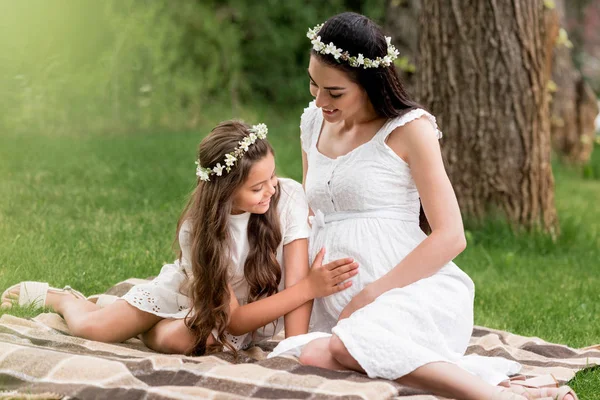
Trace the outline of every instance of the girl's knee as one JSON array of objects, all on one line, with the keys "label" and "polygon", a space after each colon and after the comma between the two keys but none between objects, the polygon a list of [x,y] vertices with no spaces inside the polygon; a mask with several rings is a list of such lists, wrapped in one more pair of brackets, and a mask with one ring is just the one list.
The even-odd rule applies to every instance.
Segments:
[{"label": "girl's knee", "polygon": [[174,336],[168,336],[166,337],[162,337],[159,341],[159,346],[160,350],[164,353],[171,354],[187,354],[191,352],[195,343],[190,342],[186,340],[182,340]]},{"label": "girl's knee", "polygon": [[195,340],[193,334],[187,327],[182,320],[163,320],[158,323],[149,331],[143,335],[143,341],[148,347],[156,351],[169,354],[187,354],[191,352],[195,344]]}]

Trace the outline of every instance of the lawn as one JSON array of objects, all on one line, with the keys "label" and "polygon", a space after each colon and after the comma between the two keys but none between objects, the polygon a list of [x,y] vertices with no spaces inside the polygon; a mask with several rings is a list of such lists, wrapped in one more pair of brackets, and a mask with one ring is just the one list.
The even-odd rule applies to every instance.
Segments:
[{"label": "lawn", "polygon": [[[4,288],[23,280],[41,280],[60,287],[68,284],[88,295],[104,291],[118,281],[131,277],[146,277],[157,274],[163,263],[171,262],[176,256],[172,248],[177,219],[195,180],[195,152],[200,139],[223,114],[218,114],[203,127],[193,132],[116,135],[49,136],[42,134],[16,135],[4,132],[0,137],[0,286]],[[600,211],[596,204],[600,196],[600,180],[585,179],[579,170],[566,168],[555,162],[556,203],[561,223],[561,236],[555,241],[545,235],[516,233],[500,221],[467,225],[468,249],[455,260],[476,282],[476,324],[483,325],[578,347],[600,343],[600,324],[594,319],[600,312]],[[265,121],[270,127],[269,137],[276,149],[279,173],[299,180],[301,173],[298,131],[299,111],[288,115],[269,115],[267,110],[258,110],[245,116],[252,122]],[[599,399],[600,370],[596,368],[579,374],[573,381],[582,399]],[[16,315],[33,316],[33,310],[12,310]],[[599,164],[600,149],[596,150],[594,163]]]}]

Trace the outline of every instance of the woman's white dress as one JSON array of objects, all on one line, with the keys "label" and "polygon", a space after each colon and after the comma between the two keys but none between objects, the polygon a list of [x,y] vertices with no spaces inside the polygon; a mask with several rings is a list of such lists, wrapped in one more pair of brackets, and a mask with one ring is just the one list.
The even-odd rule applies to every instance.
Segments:
[{"label": "woman's white dress", "polygon": [[[134,286],[122,299],[143,311],[165,318],[182,319],[189,313],[191,304],[187,292],[192,275],[191,262],[191,226],[187,220],[180,229],[179,242],[182,252],[181,260],[175,260],[173,264],[165,264],[156,278],[150,282]],[[308,208],[302,185],[291,179],[279,178],[279,188],[281,194],[278,205],[282,239],[277,251],[277,259],[282,269],[282,276],[279,288],[281,292],[285,287],[285,265],[283,261],[283,246],[295,240],[307,238],[311,232],[307,222]],[[230,215],[229,230],[231,241],[231,262],[229,266],[229,280],[240,305],[246,305],[249,287],[244,275],[244,265],[249,249],[247,230],[250,212],[237,215]],[[282,317],[273,323],[259,329],[255,333],[241,336],[226,335],[229,341],[238,349],[246,348],[251,344],[270,338],[278,333],[284,326]]]},{"label": "woman's white dress", "polygon": [[[350,288],[333,295],[315,300],[310,331],[336,334],[370,377],[396,379],[425,364],[437,361],[460,363],[469,342],[473,327],[474,284],[468,276],[452,262],[445,265],[434,275],[404,287],[391,290],[383,294],[370,304],[337,323],[338,316],[351,299],[367,285],[383,276],[392,269],[426,237],[419,225],[420,199],[409,167],[386,143],[386,139],[393,129],[425,116],[432,124],[439,139],[441,134],[432,115],[421,109],[412,110],[400,117],[388,120],[371,140],[343,156],[332,159],[318,152],[317,144],[323,123],[322,111],[312,102],[301,117],[302,147],[308,158],[308,167],[305,184],[307,198],[314,215],[309,247],[311,261],[322,247],[326,248],[325,263],[342,257],[352,257],[359,263],[359,272]],[[498,383],[508,373],[515,373],[519,364],[497,360],[491,363],[480,357],[475,363],[470,359],[471,370]],[[273,353],[272,357],[290,351],[297,354],[301,346],[322,334],[309,334],[284,340]]]}]

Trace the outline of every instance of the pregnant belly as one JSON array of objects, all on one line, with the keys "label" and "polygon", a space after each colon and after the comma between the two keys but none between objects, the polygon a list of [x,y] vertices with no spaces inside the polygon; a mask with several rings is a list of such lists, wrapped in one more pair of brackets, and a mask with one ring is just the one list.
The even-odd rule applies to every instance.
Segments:
[{"label": "pregnant belly", "polygon": [[355,258],[359,264],[359,270],[358,274],[351,278],[352,285],[346,289],[321,299],[325,310],[333,317],[337,319],[348,303],[361,291],[369,284],[377,279],[379,274],[375,274],[375,271],[363,262],[361,263],[359,259]]},{"label": "pregnant belly", "polygon": [[397,221],[391,221],[372,219],[360,219],[355,221],[342,221],[329,224],[324,228],[312,233],[310,244],[311,261],[323,246],[326,250],[325,263],[347,257],[353,258],[359,265],[358,274],[351,279],[352,283],[351,287],[340,292],[321,299],[322,306],[332,317],[337,318],[343,309],[352,299],[357,294],[369,284],[383,276],[392,269],[413,249],[423,240],[425,236],[418,226],[402,225]]}]

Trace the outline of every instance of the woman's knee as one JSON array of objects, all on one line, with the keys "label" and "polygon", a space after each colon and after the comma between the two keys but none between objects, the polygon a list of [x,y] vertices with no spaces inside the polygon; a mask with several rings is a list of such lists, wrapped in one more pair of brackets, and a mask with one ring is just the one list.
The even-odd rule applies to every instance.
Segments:
[{"label": "woman's knee", "polygon": [[302,350],[298,360],[302,365],[313,365],[315,362],[315,353],[312,349],[308,348],[307,349],[308,345],[302,349]]},{"label": "woman's knee", "polygon": [[348,357],[352,358],[351,357],[346,347],[336,334],[331,336],[328,349],[331,354],[333,358],[340,362],[344,362]]},{"label": "woman's knee", "polygon": [[299,357],[299,362],[303,365],[318,365],[324,357],[328,356],[327,352],[327,348],[329,339],[325,338],[323,339],[317,339],[310,342],[304,346]]}]

